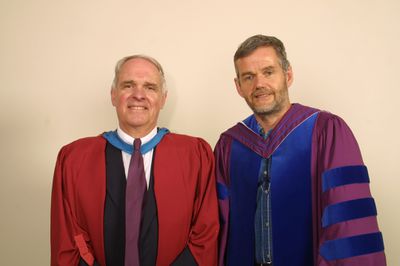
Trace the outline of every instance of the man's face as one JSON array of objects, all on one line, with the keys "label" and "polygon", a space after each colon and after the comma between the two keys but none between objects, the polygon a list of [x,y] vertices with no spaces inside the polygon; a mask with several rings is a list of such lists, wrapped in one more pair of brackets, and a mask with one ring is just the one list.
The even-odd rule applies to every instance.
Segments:
[{"label": "man's face", "polygon": [[288,93],[288,87],[291,85],[293,76],[291,68],[290,66],[286,72],[282,68],[280,61],[273,47],[259,47],[249,55],[239,59],[235,62],[236,68],[238,72],[238,76],[235,80],[236,87],[238,92],[246,101],[249,106],[257,116],[266,116],[276,114],[283,114],[290,107],[290,103]]},{"label": "man's face", "polygon": [[166,96],[162,89],[162,82],[160,74],[155,65],[145,59],[135,58],[124,63],[120,70],[117,80],[116,87],[111,90],[112,105],[116,108],[120,128],[133,137],[142,137],[149,133],[156,126],[159,113],[165,104]]}]

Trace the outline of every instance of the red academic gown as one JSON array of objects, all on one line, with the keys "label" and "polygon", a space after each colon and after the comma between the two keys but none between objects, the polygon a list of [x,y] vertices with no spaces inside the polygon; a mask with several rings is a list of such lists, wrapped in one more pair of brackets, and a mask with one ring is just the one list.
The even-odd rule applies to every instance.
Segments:
[{"label": "red academic gown", "polygon": [[[210,146],[202,139],[170,133],[165,136],[157,146],[153,162],[154,192],[157,205],[158,229],[157,266],[170,265],[187,246],[198,265],[211,266],[217,264],[217,240],[219,228],[217,199],[216,198],[213,155]],[[94,260],[101,265],[106,265],[106,261],[104,249],[104,210],[106,194],[106,169],[105,156],[106,140],[101,136],[97,136],[78,140],[62,148],[58,156],[54,174],[51,211],[51,265],[77,265],[82,257],[88,264]]]}]

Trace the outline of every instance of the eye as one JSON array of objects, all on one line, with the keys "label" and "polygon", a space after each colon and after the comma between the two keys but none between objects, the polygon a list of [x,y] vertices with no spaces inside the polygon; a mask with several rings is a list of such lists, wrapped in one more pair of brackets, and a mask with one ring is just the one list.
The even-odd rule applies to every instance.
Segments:
[{"label": "eye", "polygon": [[271,70],[266,70],[265,72],[264,70],[264,75],[267,76],[269,76],[273,74],[273,71]]},{"label": "eye", "polygon": [[254,76],[252,75],[245,75],[243,78],[244,81],[249,81],[253,80]]},{"label": "eye", "polygon": [[149,90],[154,91],[158,90],[158,86],[156,85],[147,85],[145,88]]},{"label": "eye", "polygon": [[132,84],[130,83],[123,83],[121,87],[123,89],[128,89],[132,88]]},{"label": "eye", "polygon": [[270,76],[274,74],[274,68],[272,67],[268,67],[263,70],[263,75],[266,77]]}]

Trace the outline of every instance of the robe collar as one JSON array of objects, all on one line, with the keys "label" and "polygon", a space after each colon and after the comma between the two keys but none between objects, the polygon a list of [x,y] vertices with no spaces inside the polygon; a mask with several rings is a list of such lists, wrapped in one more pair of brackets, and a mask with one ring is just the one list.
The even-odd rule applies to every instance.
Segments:
[{"label": "robe collar", "polygon": [[[133,152],[133,145],[126,142],[122,140],[120,136],[118,135],[117,130],[113,130],[115,131],[109,131],[102,134],[102,135],[110,144],[119,149],[130,154],[134,153]],[[147,142],[141,146],[141,153],[144,154],[148,152],[154,148],[162,139],[165,135],[169,133],[169,130],[166,128],[159,128],[157,134],[151,139]]]},{"label": "robe collar", "polygon": [[285,114],[282,118],[269,134],[268,138],[265,139],[256,132],[255,133],[257,122],[253,114],[243,121],[237,124],[222,134],[227,135],[237,140],[264,158],[268,158],[279,146],[292,131],[302,123],[315,114],[320,110],[298,104],[292,104],[290,109]]}]

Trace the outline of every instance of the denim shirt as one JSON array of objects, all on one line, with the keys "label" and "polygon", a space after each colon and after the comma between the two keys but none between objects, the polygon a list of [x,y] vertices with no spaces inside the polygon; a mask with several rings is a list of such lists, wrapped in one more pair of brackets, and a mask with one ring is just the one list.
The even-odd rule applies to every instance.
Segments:
[{"label": "denim shirt", "polygon": [[[263,158],[261,161],[258,183],[257,194],[257,205],[255,215],[255,259],[256,263],[261,263],[272,264],[272,235],[271,202],[270,179],[270,172],[269,174],[270,166],[270,158]],[[266,140],[270,132],[265,133],[262,127],[257,124],[257,132]]]}]

